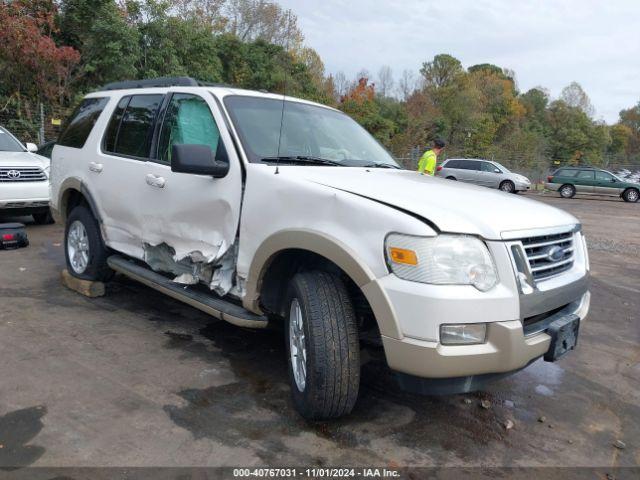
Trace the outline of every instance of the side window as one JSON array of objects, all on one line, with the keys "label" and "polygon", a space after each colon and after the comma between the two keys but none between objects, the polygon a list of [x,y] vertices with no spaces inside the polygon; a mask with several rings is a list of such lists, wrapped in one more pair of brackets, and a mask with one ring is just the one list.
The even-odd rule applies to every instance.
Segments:
[{"label": "side window", "polygon": [[90,98],[84,99],[76,109],[70,118],[65,129],[59,138],[57,143],[64,146],[76,148],[82,148],[84,145],[92,129],[101,113],[108,102],[109,98],[104,97],[100,98]]},{"label": "side window", "polygon": [[459,161],[455,160],[449,160],[442,166],[445,168],[459,168]]},{"label": "side window", "polygon": [[582,170],[577,174],[577,179],[584,180],[594,180],[594,171],[590,170]]},{"label": "side window", "polygon": [[575,177],[578,172],[578,170],[572,170],[562,169],[564,170],[560,170],[554,175],[558,176],[565,177]]},{"label": "side window", "polygon": [[105,150],[115,154],[144,158],[149,156],[150,140],[153,122],[164,95],[135,95],[121,99],[113,114],[105,136]]},{"label": "side window", "polygon": [[595,172],[596,180],[599,181],[610,182],[612,181],[614,177],[610,174],[607,172],[601,171],[597,171]]},{"label": "side window", "polygon": [[114,152],[119,129],[124,111],[131,98],[130,96],[124,96],[119,102],[112,115],[106,131],[103,145],[103,149],[107,152]]},{"label": "side window", "polygon": [[488,172],[495,173],[496,167],[492,164],[488,162],[481,162],[483,172]]},{"label": "side window", "polygon": [[475,160],[462,160],[461,163],[462,164],[461,168],[466,170],[475,171],[480,171],[480,162],[479,162]]},{"label": "side window", "polygon": [[172,147],[177,144],[191,144],[208,145],[214,154],[216,153],[220,142],[220,133],[209,107],[204,99],[196,95],[177,93],[172,96],[166,110],[158,141],[158,160],[170,164]]}]

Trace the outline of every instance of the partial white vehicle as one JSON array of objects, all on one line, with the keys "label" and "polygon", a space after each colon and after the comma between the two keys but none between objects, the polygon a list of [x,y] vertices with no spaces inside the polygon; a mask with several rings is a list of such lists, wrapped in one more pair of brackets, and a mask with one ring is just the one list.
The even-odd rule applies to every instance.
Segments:
[{"label": "partial white vehicle", "polygon": [[51,223],[52,219],[49,208],[49,176],[50,160],[34,153],[37,149],[36,145],[32,143],[23,144],[6,129],[0,126],[0,216],[13,216],[32,215],[36,223],[41,224]]},{"label": "partial white vehicle", "polygon": [[496,189],[509,193],[516,193],[529,190],[531,187],[531,181],[525,176],[509,171],[506,167],[495,161],[479,159],[447,159],[437,168],[436,175],[451,180],[455,180]]},{"label": "partial white vehicle", "polygon": [[67,269],[78,278],[106,281],[117,271],[223,320],[246,328],[264,328],[273,323],[284,325],[292,395],[295,407],[307,418],[332,418],[351,412],[358,395],[362,346],[380,347],[403,387],[432,394],[475,390],[489,380],[517,371],[539,358],[554,361],[575,347],[579,328],[589,309],[587,249],[579,220],[560,210],[529,199],[506,197],[499,192],[401,170],[389,154],[351,118],[335,109],[299,99],[226,87],[202,86],[188,77],[112,84],[86,96],[52,151],[53,210],[64,223]]}]

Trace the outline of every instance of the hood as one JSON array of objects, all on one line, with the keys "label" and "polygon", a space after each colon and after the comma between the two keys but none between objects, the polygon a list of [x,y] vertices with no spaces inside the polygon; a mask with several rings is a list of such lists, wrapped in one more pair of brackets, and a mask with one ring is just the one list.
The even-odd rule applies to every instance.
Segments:
[{"label": "hood", "polygon": [[44,169],[49,166],[50,162],[48,158],[29,152],[14,152],[0,151],[0,167],[32,167],[37,166]]},{"label": "hood", "polygon": [[491,240],[500,240],[506,232],[524,230],[575,225],[579,222],[575,217],[559,209],[534,200],[487,188],[419,174],[412,171],[400,170],[333,167],[295,167],[279,167],[282,174],[298,176],[302,179],[358,195],[411,212],[433,223],[442,232],[473,234]]}]

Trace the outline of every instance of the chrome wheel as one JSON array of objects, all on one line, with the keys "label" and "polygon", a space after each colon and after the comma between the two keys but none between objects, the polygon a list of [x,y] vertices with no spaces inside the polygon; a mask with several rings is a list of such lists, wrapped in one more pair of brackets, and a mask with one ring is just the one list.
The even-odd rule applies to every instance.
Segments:
[{"label": "chrome wheel", "polygon": [[638,200],[639,196],[639,195],[638,191],[634,190],[630,190],[627,194],[627,198],[629,202],[635,202]]},{"label": "chrome wheel", "polygon": [[509,193],[513,192],[515,188],[514,184],[508,181],[504,182],[500,185],[500,190]]},{"label": "chrome wheel", "polygon": [[304,327],[303,316],[299,301],[295,297],[291,302],[289,317],[289,328],[290,358],[294,379],[297,387],[300,392],[304,391],[306,383],[306,351]]},{"label": "chrome wheel", "polygon": [[569,186],[566,186],[562,188],[560,194],[565,198],[569,198],[573,196],[573,188]]},{"label": "chrome wheel", "polygon": [[75,273],[80,274],[84,273],[89,263],[89,242],[87,233],[83,223],[76,219],[69,228],[67,239],[67,251],[70,264]]}]

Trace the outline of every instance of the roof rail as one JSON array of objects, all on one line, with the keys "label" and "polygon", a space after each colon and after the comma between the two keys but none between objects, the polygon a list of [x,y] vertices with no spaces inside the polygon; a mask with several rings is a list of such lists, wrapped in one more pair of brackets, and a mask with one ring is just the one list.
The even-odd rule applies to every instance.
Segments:
[{"label": "roof rail", "polygon": [[104,91],[126,89],[128,89],[162,87],[183,86],[228,86],[226,85],[200,81],[190,77],[160,77],[158,78],[135,80],[129,80],[109,83],[101,87],[98,91]]}]

